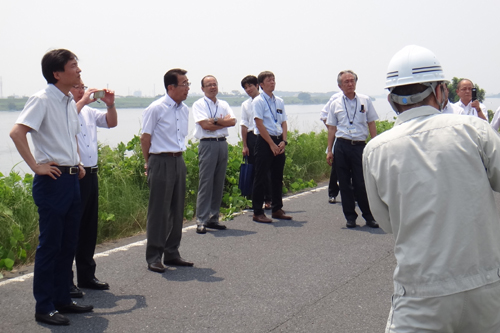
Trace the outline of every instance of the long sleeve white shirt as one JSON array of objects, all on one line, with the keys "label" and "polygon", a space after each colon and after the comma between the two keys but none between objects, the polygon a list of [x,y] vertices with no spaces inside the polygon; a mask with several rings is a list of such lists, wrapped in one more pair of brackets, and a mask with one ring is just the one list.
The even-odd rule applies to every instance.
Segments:
[{"label": "long sleeve white shirt", "polygon": [[500,136],[492,130],[488,123],[476,117],[441,114],[435,108],[424,106],[405,111],[399,115],[394,128],[379,135],[368,143],[363,154],[364,179],[372,213],[384,231],[394,234],[397,265],[394,274],[395,290],[403,291],[410,297],[431,297],[448,295],[480,287],[500,280],[500,221],[492,191],[500,191]]}]

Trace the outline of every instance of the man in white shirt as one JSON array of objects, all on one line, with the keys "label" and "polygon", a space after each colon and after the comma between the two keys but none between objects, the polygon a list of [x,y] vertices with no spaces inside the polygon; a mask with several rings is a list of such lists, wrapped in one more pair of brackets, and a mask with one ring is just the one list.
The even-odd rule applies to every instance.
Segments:
[{"label": "man in white shirt", "polygon": [[445,104],[442,111],[443,114],[461,114],[461,108],[460,108],[453,103],[452,104],[449,100],[449,91],[447,86],[445,89]]},{"label": "man in white shirt", "polygon": [[[35,320],[52,325],[69,325],[71,321],[61,313],[77,313],[92,312],[93,306],[80,306],[70,299],[71,268],[76,248],[80,216],[80,192],[78,178],[85,176],[85,171],[80,163],[76,136],[80,130],[76,108],[70,89],[80,82],[80,70],[76,56],[70,51],[63,49],[56,49],[46,53],[42,60],[42,72],[48,84],[46,88],[30,97],[11,131],[10,135],[23,159],[35,174],[32,193],[34,201],[38,208],[40,236],[35,257],[33,291],[36,302]],[[27,139],[27,133],[31,134],[34,150],[34,157],[31,152]]]},{"label": "man in white shirt", "polygon": [[491,125],[494,130],[498,132],[500,125],[500,106],[495,112],[493,118],[491,122]]},{"label": "man in white shirt", "polygon": [[500,220],[492,190],[500,192],[500,136],[492,130],[488,123],[475,117],[439,114],[445,102],[445,77],[439,61],[431,51],[422,47],[412,45],[404,48],[393,57],[388,67],[386,85],[390,92],[388,99],[398,115],[394,127],[373,139],[367,144],[363,157],[363,166],[367,191],[372,211],[384,231],[394,234],[397,266],[394,272],[394,293],[386,333],[400,332],[495,333],[500,332],[500,256]]},{"label": "man in white shirt", "polygon": [[[336,197],[338,196],[339,190],[338,179],[335,168],[335,160],[333,159],[330,176],[328,189],[329,203],[334,204],[336,203]],[[320,113],[320,120],[324,123],[326,127],[328,132],[329,127],[326,123],[329,111],[332,103],[340,96],[342,96],[342,92],[338,92],[333,94],[327,103],[322,109]]]},{"label": "man in white shirt", "polygon": [[353,71],[347,70],[339,73],[337,79],[339,87],[342,91],[342,96],[338,97],[330,106],[326,123],[329,127],[327,161],[331,166],[335,157],[336,174],[337,173],[342,201],[342,206],[347,228],[356,228],[357,214],[355,210],[355,202],[356,200],[368,227],[379,228],[371,213],[366,193],[362,167],[362,157],[368,133],[374,138],[377,134],[375,121],[379,118],[369,97],[355,92],[358,77]]},{"label": "man in white shirt", "polygon": [[471,115],[476,116],[482,119],[487,121],[487,110],[484,104],[480,103],[479,100],[472,100],[472,90],[474,86],[471,80],[467,79],[461,79],[458,84],[456,92],[460,99],[455,105],[459,111],[459,114],[464,115]]},{"label": "man in white shirt", "polygon": [[[256,134],[254,133],[255,125],[252,104],[253,99],[259,95],[259,91],[258,78],[253,75],[249,75],[242,79],[241,84],[243,88],[250,98],[244,101],[241,106],[241,111],[242,115],[241,120],[241,133],[243,145],[243,156],[247,156],[249,164],[255,164],[255,145],[257,138]],[[269,186],[266,190],[265,199],[265,209],[271,209],[271,203],[270,174],[269,176]]]},{"label": "man in white shirt", "polygon": [[[188,133],[189,108],[182,102],[187,98],[190,84],[185,70],[177,68],[168,71],[164,76],[164,84],[167,94],[154,102],[143,112],[143,126],[141,138],[141,147],[146,164],[147,178],[150,191],[147,220],[147,234],[146,257],[149,270],[159,273],[165,272],[164,264],[174,266],[193,266],[193,263],[185,260],[180,256],[179,250],[182,233],[185,194],[186,190],[186,168],[182,153],[186,150],[185,139]],[[163,257],[163,265],[161,261]]]},{"label": "man in white shirt", "polygon": [[218,89],[218,83],[215,77],[211,75],[207,75],[201,81],[202,90],[205,96],[194,103],[192,107],[193,116],[196,123],[195,128],[194,137],[200,140],[198,152],[199,152],[199,185],[197,199],[196,210],[197,228],[196,232],[200,234],[206,234],[206,228],[222,230],[226,229],[225,225],[219,223],[220,206],[222,202],[223,191],[228,158],[228,147],[226,139],[228,135],[228,127],[235,126],[236,120],[233,112],[228,103],[217,99]]},{"label": "man in white shirt", "polygon": [[253,99],[252,106],[254,113],[255,129],[257,136],[256,146],[255,175],[253,190],[252,204],[254,212],[253,217],[253,221],[261,223],[269,223],[273,221],[265,215],[263,207],[265,192],[268,185],[268,174],[271,173],[272,213],[272,218],[287,220],[292,220],[291,216],[287,215],[283,209],[282,193],[283,173],[286,159],[285,150],[287,143],[287,117],[283,100],[273,94],[275,87],[275,77],[273,73],[269,71],[263,71],[258,76],[258,81],[263,93]]},{"label": "man in white shirt", "polygon": [[93,258],[97,239],[98,221],[98,203],[99,199],[97,167],[98,158],[97,127],[106,128],[114,128],[117,124],[117,112],[114,103],[114,91],[103,89],[105,95],[100,99],[106,104],[107,112],[102,112],[86,105],[98,100],[90,96],[99,89],[93,88],[85,91],[84,83],[80,79],[80,84],[73,86],[70,90],[76,103],[81,132],[77,135],[81,158],[86,174],[80,181],[80,189],[82,208],[78,240],[75,256],[75,260],[77,273],[78,287],[71,280],[71,297],[83,297],[83,292],[77,287],[101,290],[109,289],[108,283],[100,281],[95,277],[96,264]]}]

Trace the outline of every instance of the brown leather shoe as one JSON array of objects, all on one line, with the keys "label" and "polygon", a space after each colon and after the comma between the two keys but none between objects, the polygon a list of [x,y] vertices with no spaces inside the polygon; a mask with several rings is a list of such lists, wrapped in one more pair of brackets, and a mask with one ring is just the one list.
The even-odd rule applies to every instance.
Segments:
[{"label": "brown leather shoe", "polygon": [[148,264],[148,269],[154,272],[160,273],[164,273],[165,271],[165,267],[160,263],[162,262],[154,262],[156,263]]},{"label": "brown leather shoe", "polygon": [[260,214],[262,215],[253,215],[253,221],[261,223],[271,223],[272,221],[272,220],[268,218],[265,214]]},{"label": "brown leather shoe", "polygon": [[285,220],[290,220],[293,218],[290,216],[285,215],[285,212],[281,209],[277,211],[272,213],[272,218],[280,219]]}]

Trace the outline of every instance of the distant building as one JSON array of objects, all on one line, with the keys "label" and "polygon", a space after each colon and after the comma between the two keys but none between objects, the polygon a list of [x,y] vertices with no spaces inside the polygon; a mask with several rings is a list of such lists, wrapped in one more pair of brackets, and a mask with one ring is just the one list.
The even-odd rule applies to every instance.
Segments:
[{"label": "distant building", "polygon": [[134,91],[133,96],[136,97],[142,97],[142,91],[138,90],[136,91]]}]

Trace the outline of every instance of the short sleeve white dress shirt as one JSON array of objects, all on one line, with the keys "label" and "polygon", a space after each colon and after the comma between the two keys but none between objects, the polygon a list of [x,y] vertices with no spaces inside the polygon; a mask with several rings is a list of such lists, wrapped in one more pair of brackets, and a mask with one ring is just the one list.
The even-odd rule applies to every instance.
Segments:
[{"label": "short sleeve white dress shirt", "polygon": [[186,150],[185,138],[188,134],[188,130],[189,108],[183,103],[177,104],[168,94],[153,102],[143,113],[143,124],[142,133],[151,134],[151,146],[149,152],[155,154],[170,152],[173,153],[184,151]]},{"label": "short sleeve white dress shirt", "polygon": [[[458,114],[463,115],[472,115],[478,117],[478,114],[476,109],[472,107],[471,106],[472,101],[470,101],[468,105],[464,105],[460,99],[458,102],[454,103],[454,105],[458,111]],[[486,118],[488,114],[486,106],[484,104],[480,103],[480,108],[485,116]]]},{"label": "short sleeve white dress shirt", "polygon": [[342,96],[337,98],[331,105],[326,124],[328,125],[337,127],[336,137],[358,141],[365,141],[369,134],[368,127],[368,123],[377,120],[378,116],[369,97],[361,94],[356,94],[354,99],[352,101],[343,94]]},{"label": "short sleeve white dress shirt", "polygon": [[242,103],[241,110],[241,120],[240,124],[241,126],[245,126],[249,132],[254,130],[255,125],[252,104],[253,99],[249,98]]},{"label": "short sleeve white dress shirt", "polygon": [[34,148],[34,158],[38,164],[47,163],[53,161],[62,166],[72,166],[77,165],[80,161],[77,149],[77,141],[76,136],[80,130],[79,122],[77,112],[76,105],[71,94],[66,95],[62,92],[53,84],[48,84],[46,88],[38,92],[29,98],[23,110],[17,119],[16,124],[21,124],[31,128],[30,132]]},{"label": "short sleeve white dress shirt", "polygon": [[194,137],[198,139],[206,138],[210,138],[227,137],[229,134],[227,127],[213,131],[204,130],[199,123],[199,122],[204,120],[208,120],[212,118],[223,118],[229,114],[231,118],[235,118],[234,113],[227,102],[222,100],[217,99],[215,103],[211,100],[205,96],[193,103],[192,109],[195,125]]},{"label": "short sleeve white dress shirt", "polygon": [[91,167],[97,165],[98,157],[97,132],[97,127],[108,128],[106,117],[107,113],[85,105],[81,110],[78,116],[81,130],[77,137],[78,139],[79,149],[81,160],[85,167]]},{"label": "short sleeve white dress shirt", "polygon": [[[283,133],[282,127],[282,123],[287,120],[287,117],[283,100],[281,98],[274,95],[274,93],[272,97],[268,96],[265,92],[263,92],[253,100],[252,105],[254,112],[254,118],[263,119],[263,124],[268,132],[269,135],[274,136],[279,136]],[[260,133],[257,127],[255,127],[255,134],[260,134]]]}]

